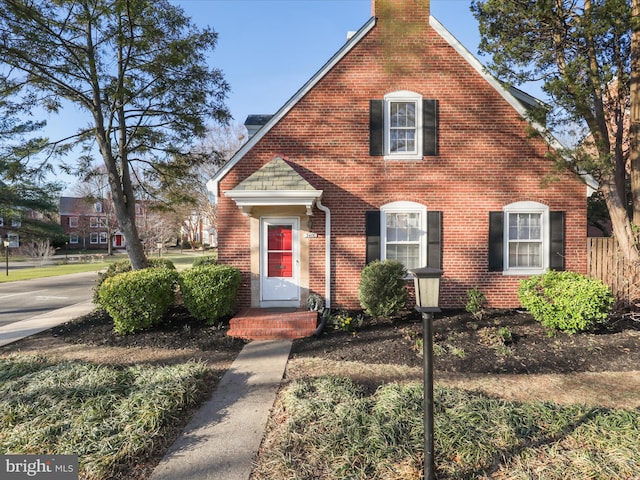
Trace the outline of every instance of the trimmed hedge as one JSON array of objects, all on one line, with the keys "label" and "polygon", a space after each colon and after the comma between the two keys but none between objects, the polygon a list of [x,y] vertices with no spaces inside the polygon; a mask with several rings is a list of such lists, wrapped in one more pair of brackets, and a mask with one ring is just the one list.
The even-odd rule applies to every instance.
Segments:
[{"label": "trimmed hedge", "polygon": [[[107,278],[110,278],[119,274],[132,271],[131,263],[129,259],[124,259],[111,263],[107,269],[103,272],[99,272],[97,282],[93,290],[93,303],[100,306],[99,291],[102,284]],[[176,270],[175,266],[170,259],[160,258],[147,258],[148,268],[166,268]]]},{"label": "trimmed hedge", "polygon": [[174,303],[179,274],[175,269],[165,268],[148,268],[141,270],[126,272],[104,279],[98,293],[98,299],[102,307],[107,311],[114,321],[114,332],[121,334],[129,334],[150,328],[152,326],[160,323],[168,309]]},{"label": "trimmed hedge", "polygon": [[614,301],[610,288],[600,281],[574,272],[563,272],[549,271],[544,274],[530,277],[521,281],[518,291],[518,296],[521,303],[533,316],[540,323],[550,332],[557,330],[572,334],[589,330],[606,321]]},{"label": "trimmed hedge", "polygon": [[209,325],[213,325],[224,317],[233,313],[238,289],[241,281],[241,274],[239,269],[226,265],[204,265],[185,270],[180,274],[179,279],[184,305],[193,316]]},{"label": "trimmed hedge", "polygon": [[367,314],[376,317],[390,317],[407,307],[408,295],[406,284],[406,278],[407,272],[405,268],[400,262],[393,260],[376,260],[367,265],[362,271],[358,292],[358,298],[362,307]]},{"label": "trimmed hedge", "polygon": [[203,256],[197,257],[193,260],[192,265],[192,267],[195,267],[207,265],[213,265],[217,264],[217,256],[209,255],[207,256]]}]

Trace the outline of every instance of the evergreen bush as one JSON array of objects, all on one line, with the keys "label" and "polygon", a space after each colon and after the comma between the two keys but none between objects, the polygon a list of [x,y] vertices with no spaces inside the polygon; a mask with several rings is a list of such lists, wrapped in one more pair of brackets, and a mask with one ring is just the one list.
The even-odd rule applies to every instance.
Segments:
[{"label": "evergreen bush", "polygon": [[217,264],[217,257],[215,256],[210,255],[206,256],[196,257],[192,263],[192,267],[195,267],[207,265],[213,265]]},{"label": "evergreen bush", "polygon": [[408,300],[408,293],[406,287],[406,278],[407,272],[405,268],[400,262],[393,260],[377,260],[367,265],[362,271],[358,292],[358,298],[362,307],[367,314],[376,317],[391,317],[405,308]]},{"label": "evergreen bush", "polygon": [[521,303],[532,315],[539,322],[551,333],[556,330],[568,333],[574,333],[588,331],[597,325],[605,322],[608,317],[614,298],[609,287],[599,280],[593,279],[574,272],[563,272],[549,271],[541,275],[536,275],[521,281],[518,291],[518,296]]},{"label": "evergreen bush", "polygon": [[[93,303],[100,307],[99,291],[103,282],[108,278],[110,278],[119,274],[132,271],[131,263],[129,259],[124,259],[111,263],[104,272],[99,272],[97,282],[93,289]],[[158,258],[147,258],[148,268],[166,268],[175,270],[175,266],[170,259]]]},{"label": "evergreen bush", "polygon": [[184,305],[193,316],[209,325],[213,325],[224,317],[233,313],[238,290],[241,280],[241,272],[236,268],[231,266],[219,264],[215,265],[204,265],[185,270],[180,274],[179,279]]},{"label": "evergreen bush", "polygon": [[98,296],[100,304],[109,314],[114,321],[114,332],[121,334],[129,334],[144,330],[160,323],[168,309],[174,302],[179,273],[175,269],[165,268],[148,268],[141,270],[126,272],[105,279],[100,287]]}]

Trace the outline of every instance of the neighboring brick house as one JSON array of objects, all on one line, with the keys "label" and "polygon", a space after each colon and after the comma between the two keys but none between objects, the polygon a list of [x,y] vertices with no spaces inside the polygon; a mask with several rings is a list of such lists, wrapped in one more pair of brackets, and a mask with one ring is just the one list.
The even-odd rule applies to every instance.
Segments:
[{"label": "neighboring brick house", "polygon": [[117,223],[114,217],[105,206],[103,201],[90,201],[86,198],[80,197],[60,197],[59,204],[60,223],[68,237],[68,248],[89,249],[108,249],[109,231],[112,231],[112,248],[125,248],[124,236],[117,229]]},{"label": "neighboring brick house", "polygon": [[[409,268],[428,265],[442,268],[441,307],[463,307],[467,290],[477,287],[486,295],[490,307],[517,307],[517,287],[521,278],[553,268],[586,273],[587,185],[571,173],[557,174],[546,156],[555,143],[533,135],[527,130],[526,107],[536,100],[514,89],[505,89],[445,28],[429,15],[429,3],[423,0],[374,0],[374,16],[274,115],[250,139],[208,184],[218,201],[219,262],[240,267],[244,278],[239,295],[240,306],[303,306],[310,291],[327,298],[332,308],[360,308],[357,295],[361,269],[374,258],[397,258]],[[555,174],[559,181],[542,183]]]}]

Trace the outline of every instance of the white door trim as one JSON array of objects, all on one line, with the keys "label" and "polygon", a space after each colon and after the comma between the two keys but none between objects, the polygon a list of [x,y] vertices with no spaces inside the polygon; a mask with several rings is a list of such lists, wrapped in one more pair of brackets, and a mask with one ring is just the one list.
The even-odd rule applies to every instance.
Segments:
[{"label": "white door trim", "polygon": [[[264,308],[273,307],[300,307],[300,217],[260,217],[260,306]],[[268,229],[269,225],[292,225],[292,276],[284,278],[268,277]]]}]

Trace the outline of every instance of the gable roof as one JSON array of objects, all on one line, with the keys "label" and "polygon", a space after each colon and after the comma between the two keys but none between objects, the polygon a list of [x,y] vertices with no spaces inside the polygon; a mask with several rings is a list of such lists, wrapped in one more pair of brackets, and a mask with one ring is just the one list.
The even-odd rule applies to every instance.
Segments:
[{"label": "gable roof", "polygon": [[[376,17],[372,17],[361,29],[357,31],[335,55],[281,107],[279,111],[268,119],[266,123],[261,127],[207,183],[207,187],[211,193],[215,203],[219,194],[219,181],[260,141],[298,102],[304,96],[344,57],[349,53],[376,24]],[[529,107],[539,104],[540,101],[520,90],[513,87],[506,87],[492,75],[488,71],[476,57],[453,36],[435,17],[430,16],[429,21],[431,27],[473,68],[525,119],[539,132],[550,146],[557,150],[564,150],[564,146],[541,125],[530,120],[527,111]],[[589,175],[583,175],[589,186],[595,188],[596,183]]]},{"label": "gable roof", "polygon": [[262,167],[235,187],[231,192],[246,191],[271,191],[294,190],[298,191],[303,190],[315,191],[315,188],[310,184],[301,176],[287,163],[281,157],[276,157]]},{"label": "gable roof", "polygon": [[215,200],[218,195],[218,185],[219,179],[223,178],[248,151],[276,124],[292,109],[294,105],[315,86],[347,53],[375,26],[376,18],[372,17],[361,29],[357,31],[331,59],[284,104],[277,113],[272,116],[263,127],[258,130],[254,136],[237,151],[234,155],[212,178],[207,185]]},{"label": "gable roof", "polygon": [[102,214],[101,212],[97,212],[94,207],[95,203],[100,203],[100,201],[94,200],[88,200],[84,197],[71,197],[61,196],[59,199],[59,215],[70,215],[74,216],[81,215],[93,215],[97,216]]},{"label": "gable roof", "polygon": [[323,191],[315,189],[312,185],[299,174],[281,157],[276,157],[263,166],[231,190],[223,193],[233,200],[244,213],[250,214],[252,207],[284,205],[296,205],[304,207],[308,215],[312,215],[313,208],[317,201],[322,195]]}]

